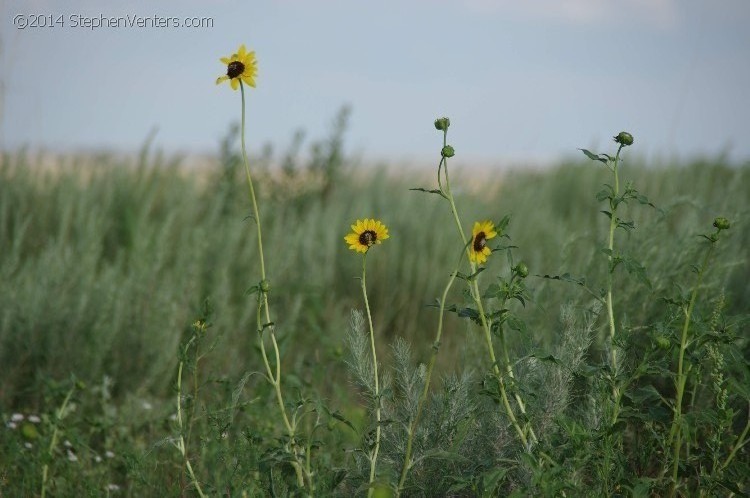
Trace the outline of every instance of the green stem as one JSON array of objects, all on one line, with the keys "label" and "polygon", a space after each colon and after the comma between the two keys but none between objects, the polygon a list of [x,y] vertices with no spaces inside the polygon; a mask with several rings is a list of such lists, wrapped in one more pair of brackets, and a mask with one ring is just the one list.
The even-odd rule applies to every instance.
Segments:
[{"label": "green stem", "polygon": [[[184,362],[181,360],[178,367],[177,382],[177,419],[179,431],[179,437],[177,447],[181,454],[185,462],[186,468],[191,479],[200,497],[205,498],[205,496],[196,477],[187,454],[187,446],[183,435],[184,427],[182,417],[181,395],[182,375]],[[189,348],[195,339],[195,335],[193,335],[184,348],[184,354],[186,355]]]},{"label": "green stem", "polygon": [[[59,423],[61,422],[70,399],[76,388],[75,381],[74,379],[74,384],[68,392],[57,412],[55,418],[55,423],[50,445],[48,449],[48,453],[50,460],[53,456],[53,453],[56,447],[59,433]],[[46,494],[46,485],[48,477],[49,468],[49,464],[45,463],[43,467],[42,478],[41,497],[45,498]]]},{"label": "green stem", "polygon": [[[469,284],[470,292],[478,311],[494,374],[498,380],[503,404],[509,418],[525,448],[529,449],[526,433],[520,426],[509,402],[505,388],[505,383],[497,361],[491,335],[491,331],[483,307],[477,281],[475,278]],[[445,178],[443,195],[450,203],[452,214],[469,262],[472,276],[476,271],[477,267],[470,257],[469,240],[466,239],[450,187],[447,159],[443,158],[443,173]],[[525,416],[525,406],[517,392],[515,396],[520,410]],[[532,442],[537,442],[536,435],[531,427],[527,426]],[[444,131],[444,148],[447,144],[447,131]],[[506,368],[510,369],[510,363]]]},{"label": "green stem", "polygon": [[454,282],[458,273],[462,257],[461,255],[455,269],[452,273],[444,290],[440,301],[439,318],[438,326],[432,348],[432,352],[429,360],[425,378],[423,390],[419,399],[415,416],[410,425],[408,431],[408,436],[405,455],[398,486],[396,492],[396,496],[400,496],[408,473],[411,467],[411,457],[414,437],[416,432],[423,408],[427,398],[431,381],[431,376],[436,362],[436,358],[440,348],[443,327],[445,307],[448,293]]},{"label": "green stem", "polygon": [[748,443],[748,439],[745,439],[750,431],[750,404],[749,402],[748,419],[745,427],[743,431],[737,439],[734,444],[730,453],[727,458],[721,466],[720,470],[723,471],[729,464],[733,460],[737,453],[744,445]]},{"label": "green stem", "polygon": [[[286,411],[281,388],[281,370],[280,354],[273,327],[269,308],[267,292],[259,289],[259,301],[265,312],[266,323],[270,329],[270,334],[276,361],[274,374],[268,360],[263,337],[264,328],[261,323],[260,308],[258,315],[258,329],[260,336],[260,344],[263,358],[269,380],[273,387],[284,424],[287,430],[295,459],[293,463],[299,487],[304,487],[304,480],[302,469],[296,449],[295,436],[295,428],[290,422]],[[244,85],[240,80],[240,86],[242,103],[241,122],[241,145],[244,167],[250,195],[257,232],[258,246],[262,283],[266,281],[266,275],[262,239],[262,228],[258,205],[253,183],[245,144],[246,112]]]},{"label": "green stem", "polygon": [[685,352],[688,346],[688,334],[693,311],[697,297],[698,291],[701,285],[709,259],[715,246],[716,237],[714,238],[705,255],[698,273],[696,284],[693,288],[687,310],[685,312],[685,319],[682,330],[678,360],[678,366],[676,378],[676,397],[674,409],[674,417],[670,432],[670,439],[672,442],[672,486],[670,496],[676,496],[677,481],[681,447],[682,447],[681,433],[682,419],[682,405],[687,376],[684,370],[684,360]]},{"label": "green stem", "polygon": [[612,423],[615,424],[619,416],[619,408],[621,395],[620,390],[617,384],[617,373],[618,369],[617,356],[617,350],[615,344],[616,332],[616,328],[613,305],[613,288],[614,236],[617,226],[617,208],[619,203],[616,200],[619,195],[619,181],[618,166],[620,153],[624,145],[621,144],[617,152],[612,169],[614,177],[613,197],[610,201],[611,212],[608,239],[608,263],[607,282],[606,305],[608,317],[610,344],[610,366],[612,373],[613,409],[613,414]]},{"label": "green stem", "polygon": [[366,288],[366,260],[367,252],[364,253],[363,258],[361,285],[364,300],[368,319],[374,376],[376,412],[376,438],[374,448],[370,458],[370,473],[369,480],[368,497],[372,497],[374,490],[373,484],[375,479],[377,459],[379,453],[381,430],[381,404],[379,386],[378,365],[375,344],[373,324]]}]

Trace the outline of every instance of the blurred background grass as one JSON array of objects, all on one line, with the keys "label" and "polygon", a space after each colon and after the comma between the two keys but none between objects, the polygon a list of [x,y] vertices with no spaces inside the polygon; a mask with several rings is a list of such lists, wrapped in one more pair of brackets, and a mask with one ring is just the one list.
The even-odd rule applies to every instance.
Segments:
[{"label": "blurred background grass", "polygon": [[[134,159],[105,154],[57,158],[52,168],[40,168],[36,156],[23,152],[3,155],[0,165],[0,399],[4,410],[37,408],[43,403],[41,385],[48,379],[64,379],[72,373],[89,383],[110,377],[115,401],[134,396],[161,398],[169,397],[176,373],[177,349],[208,297],[215,311],[210,332],[216,339],[215,351],[205,358],[203,368],[217,376],[238,379],[244,372],[261,370],[254,327],[254,299],[244,292],[259,280],[257,249],[242,172],[231,136],[222,144],[219,167],[195,170],[145,149]],[[375,325],[382,350],[397,336],[408,338],[419,358],[426,359],[437,321],[437,310],[425,306],[438,297],[461,248],[447,206],[438,196],[409,191],[410,186],[434,188],[434,179],[421,174],[357,168],[340,150],[345,117],[330,139],[315,144],[308,159],[299,159],[300,136],[283,156],[275,159],[269,150],[256,160],[272,310],[278,327],[288,387],[312,385],[323,397],[346,398],[349,386],[342,359],[350,309],[363,307],[356,278],[362,261],[342,242],[351,222],[360,217],[377,217],[388,225],[392,237],[369,257],[368,285]],[[707,285],[715,295],[725,288],[729,314],[749,311],[750,166],[726,164],[722,158],[653,168],[631,163],[627,150],[622,175],[659,207],[628,206],[625,212],[636,222],[635,232],[617,234],[623,251],[645,264],[653,289],[623,272],[617,272],[615,305],[623,321],[644,326],[659,312],[658,296],[672,296],[680,285],[689,286],[700,233],[709,233],[715,216],[727,216],[733,227],[721,244]],[[528,335],[513,338],[543,348],[555,342],[560,305],[570,302],[585,306],[591,298],[573,285],[541,279],[537,275],[569,273],[585,277],[595,290],[604,284],[604,258],[598,251],[606,236],[607,224],[594,195],[611,176],[600,164],[582,160],[541,171],[481,172],[451,166],[451,179],[467,232],[474,220],[513,216],[508,232],[515,246],[514,259],[528,262],[533,300],[520,315],[528,322]],[[449,316],[439,359],[440,372],[451,372],[472,353],[466,323]],[[494,257],[483,277],[485,285],[508,266],[505,257]],[[256,389],[268,389],[258,375],[251,380]],[[453,290],[453,302],[463,300],[459,284]],[[282,165],[269,170],[268,162]]]}]

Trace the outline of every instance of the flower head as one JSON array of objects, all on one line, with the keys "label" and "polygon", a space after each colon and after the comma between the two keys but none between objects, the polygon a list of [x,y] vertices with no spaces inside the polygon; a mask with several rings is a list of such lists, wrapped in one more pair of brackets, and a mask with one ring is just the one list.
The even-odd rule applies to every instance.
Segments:
[{"label": "flower head", "polygon": [[491,253],[490,249],[487,245],[487,240],[491,239],[497,236],[498,234],[494,227],[494,222],[488,221],[475,222],[472,232],[472,239],[470,245],[470,251],[469,256],[471,261],[478,264],[483,264]]},{"label": "flower head", "polygon": [[365,253],[375,244],[380,244],[384,240],[389,238],[388,229],[380,220],[370,219],[357,220],[351,227],[353,232],[345,236],[345,240],[351,250],[358,252]]},{"label": "flower head", "polygon": [[713,221],[713,226],[719,230],[726,230],[730,228],[730,221],[726,218],[722,217],[718,217]]},{"label": "flower head", "polygon": [[614,141],[619,144],[623,146],[629,146],[633,144],[634,140],[632,135],[627,132],[623,131],[614,137]]},{"label": "flower head", "polygon": [[236,90],[242,82],[252,87],[256,87],[255,78],[257,74],[257,62],[254,51],[247,52],[244,44],[239,47],[237,52],[228,57],[220,58],[221,62],[227,66],[226,74],[217,78],[216,84],[219,84],[229,79],[232,90]]}]

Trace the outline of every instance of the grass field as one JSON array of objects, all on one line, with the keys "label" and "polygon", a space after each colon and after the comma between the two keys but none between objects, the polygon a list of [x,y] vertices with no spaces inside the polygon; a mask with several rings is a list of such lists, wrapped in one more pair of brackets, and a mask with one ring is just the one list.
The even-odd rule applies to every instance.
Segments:
[{"label": "grass field", "polygon": [[[285,440],[273,391],[265,377],[256,324],[256,297],[245,292],[260,281],[257,241],[243,174],[228,143],[215,169],[190,170],[145,149],[138,158],[122,159],[106,155],[63,158],[55,168],[38,168],[33,153],[4,154],[0,168],[0,416],[0,496],[193,496],[199,481],[204,494],[216,496],[360,495],[367,492],[375,400],[358,372],[368,370],[357,350],[358,317],[351,310],[364,310],[359,279],[362,261],[342,240],[355,219],[375,217],[387,224],[391,237],[368,256],[367,289],[382,373],[383,439],[374,496],[390,496],[396,490],[409,426],[424,377],[440,315],[435,306],[462,250],[448,206],[439,196],[408,189],[438,187],[423,175],[397,175],[351,166],[334,141],[305,165],[287,158],[284,169],[259,169],[256,175],[266,261],[286,401],[299,418],[297,442]],[[626,149],[620,173],[655,205],[623,204],[623,217],[634,221],[634,230],[617,232],[617,250],[645,267],[642,278],[618,268],[612,274],[619,343],[609,342],[606,313],[578,279],[596,294],[607,285],[606,242],[609,222],[596,195],[612,176],[605,166],[587,159],[541,171],[487,172],[480,188],[474,171],[452,166],[451,181],[466,233],[474,220],[511,218],[507,230],[514,264],[499,250],[488,261],[479,286],[505,282],[520,259],[529,267],[525,305],[511,299],[497,305],[524,323],[493,339],[509,350],[516,376],[509,388],[526,400],[528,423],[539,442],[526,452],[500,408],[479,325],[447,312],[430,394],[415,442],[415,460],[403,489],[404,496],[573,496],[748,495],[750,459],[747,446],[750,285],[750,166],[725,164],[721,158],[653,168],[633,163]],[[678,481],[672,482],[672,423],[679,352],[687,350],[686,385]],[[732,228],[721,233],[699,287],[693,266],[701,266],[715,217],[729,218]],[[297,485],[289,450],[299,444],[315,484]],[[696,289],[690,341],[681,341],[686,304]],[[447,300],[462,307],[470,300],[465,283],[456,281]],[[613,389],[622,408],[611,424],[602,422]],[[606,368],[613,347],[622,352],[614,374]],[[568,274],[567,282],[542,277]],[[182,413],[176,421],[178,396]]]}]

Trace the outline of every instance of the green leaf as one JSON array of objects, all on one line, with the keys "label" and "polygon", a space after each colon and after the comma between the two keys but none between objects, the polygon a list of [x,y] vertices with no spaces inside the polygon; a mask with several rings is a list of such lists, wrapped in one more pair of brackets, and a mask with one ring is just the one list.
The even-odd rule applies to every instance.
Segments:
[{"label": "green leaf", "polygon": [[486,269],[485,267],[479,267],[475,272],[469,275],[464,274],[460,272],[457,272],[456,276],[459,278],[470,282],[471,281],[475,280],[480,273]]},{"label": "green leaf", "polygon": [[578,149],[580,150],[590,159],[596,161],[602,162],[603,164],[607,164],[608,162],[607,158],[600,155],[595,154],[586,149]]},{"label": "green leaf", "polygon": [[523,334],[527,334],[527,328],[525,322],[519,318],[512,314],[508,314],[508,315],[505,321],[510,329],[514,330]]},{"label": "green leaf", "polygon": [[552,275],[544,274],[541,278],[564,281],[566,282],[573,283],[580,286],[585,286],[585,278],[581,277],[582,278],[577,278],[572,276],[567,272],[561,275]]},{"label": "green leaf", "polygon": [[330,416],[337,420],[338,420],[343,423],[354,431],[356,432],[356,429],[352,423],[347,419],[340,413],[340,412],[337,411],[333,412],[329,412]]},{"label": "green leaf", "polygon": [[408,189],[411,191],[417,191],[434,194],[437,194],[444,198],[448,198],[446,196],[441,190],[437,189],[414,188],[413,188]]},{"label": "green leaf", "polygon": [[599,191],[596,195],[596,199],[601,202],[602,201],[606,199],[610,199],[613,197],[613,193],[611,187],[607,186],[608,188],[603,189]]},{"label": "green leaf", "polygon": [[645,267],[641,263],[634,259],[629,257],[621,258],[622,262],[628,273],[634,276],[641,282],[646,285],[650,288],[653,286],[647,276]]},{"label": "green leaf", "polygon": [[633,221],[625,221],[619,220],[617,223],[617,227],[620,228],[624,229],[626,231],[630,231],[635,229],[635,226]]},{"label": "green leaf", "polygon": [[496,232],[497,230],[499,234],[505,231],[510,222],[510,215],[505,215],[496,225]]}]

